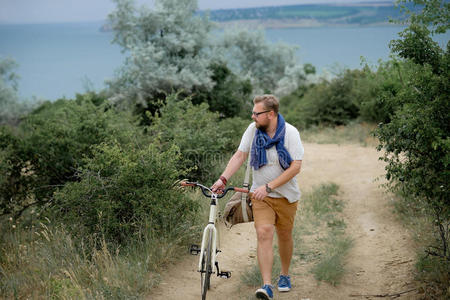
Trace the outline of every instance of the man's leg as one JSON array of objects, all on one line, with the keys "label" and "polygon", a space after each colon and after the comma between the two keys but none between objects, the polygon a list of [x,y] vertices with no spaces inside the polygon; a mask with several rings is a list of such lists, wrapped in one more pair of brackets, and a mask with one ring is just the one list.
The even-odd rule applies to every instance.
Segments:
[{"label": "man's leg", "polygon": [[289,275],[289,269],[292,257],[293,251],[293,244],[292,229],[281,229],[277,228],[278,244],[279,252],[281,263],[281,275]]},{"label": "man's leg", "polygon": [[273,247],[272,245],[273,241],[274,229],[274,225],[270,224],[255,225],[257,236],[257,256],[261,274],[264,284],[271,284],[271,277],[273,261]]}]

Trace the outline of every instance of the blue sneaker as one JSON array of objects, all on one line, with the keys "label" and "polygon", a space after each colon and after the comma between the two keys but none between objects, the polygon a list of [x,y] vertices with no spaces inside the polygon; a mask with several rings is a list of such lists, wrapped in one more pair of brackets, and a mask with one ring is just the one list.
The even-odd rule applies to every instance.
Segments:
[{"label": "blue sneaker", "polygon": [[263,288],[258,289],[255,293],[255,294],[258,299],[262,299],[267,300],[273,299],[273,290],[272,292],[273,286],[271,285],[266,284],[261,287]]},{"label": "blue sneaker", "polygon": [[278,290],[281,292],[286,292],[290,291],[291,287],[291,285],[290,276],[280,275],[280,277],[278,283]]}]

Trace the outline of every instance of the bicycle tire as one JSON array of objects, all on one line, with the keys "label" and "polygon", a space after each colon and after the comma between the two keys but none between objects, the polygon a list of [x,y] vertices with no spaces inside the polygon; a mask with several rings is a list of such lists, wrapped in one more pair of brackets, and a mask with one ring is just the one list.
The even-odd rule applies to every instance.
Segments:
[{"label": "bicycle tire", "polygon": [[207,246],[205,250],[204,254],[202,258],[201,282],[201,284],[202,300],[205,300],[207,292],[210,288],[210,278],[212,271],[211,261],[212,259],[212,234],[210,230],[209,232],[209,238],[207,238]]}]

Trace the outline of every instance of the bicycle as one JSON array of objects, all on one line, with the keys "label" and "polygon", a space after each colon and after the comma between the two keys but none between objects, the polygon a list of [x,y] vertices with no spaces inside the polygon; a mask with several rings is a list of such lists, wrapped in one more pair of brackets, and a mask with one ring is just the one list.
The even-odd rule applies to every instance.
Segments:
[{"label": "bicycle", "polygon": [[187,187],[200,187],[204,196],[211,199],[210,206],[210,210],[208,223],[204,229],[203,233],[201,246],[195,245],[190,245],[190,252],[192,255],[196,255],[200,254],[198,270],[201,274],[201,286],[202,300],[206,300],[206,294],[210,287],[210,280],[211,274],[214,274],[214,267],[216,268],[218,277],[225,278],[231,278],[231,272],[227,271],[220,271],[217,259],[217,255],[221,252],[217,247],[218,233],[215,225],[217,216],[217,211],[218,199],[223,198],[227,193],[227,192],[232,190],[238,192],[249,193],[248,189],[233,187],[229,187],[219,193],[213,193],[211,189],[203,185],[196,182],[182,182],[181,185]]}]

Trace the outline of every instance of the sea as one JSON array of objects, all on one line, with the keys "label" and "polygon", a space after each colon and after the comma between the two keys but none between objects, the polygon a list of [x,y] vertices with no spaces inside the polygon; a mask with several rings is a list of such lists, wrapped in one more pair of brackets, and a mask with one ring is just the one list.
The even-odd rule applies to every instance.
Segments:
[{"label": "sea", "polygon": [[[0,25],[0,58],[13,58],[18,65],[14,72],[20,76],[18,83],[18,94],[22,100],[55,100],[61,98],[72,98],[78,93],[105,88],[105,80],[112,79],[122,65],[127,54],[122,52],[119,46],[112,43],[114,33],[101,31],[103,22],[90,22],[88,23],[28,24]],[[283,42],[297,47],[296,53],[299,63],[310,63],[315,67],[318,74],[332,74],[344,68],[361,68],[361,59],[374,66],[381,60],[388,60],[390,55],[389,42],[399,37],[398,33],[405,28],[401,26],[356,26],[354,27],[330,27],[265,29],[265,38],[272,43]],[[449,40],[449,33],[434,38],[443,47]]]}]

